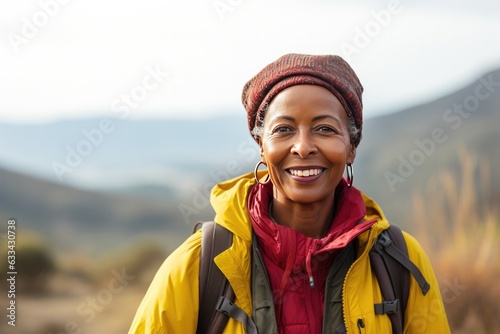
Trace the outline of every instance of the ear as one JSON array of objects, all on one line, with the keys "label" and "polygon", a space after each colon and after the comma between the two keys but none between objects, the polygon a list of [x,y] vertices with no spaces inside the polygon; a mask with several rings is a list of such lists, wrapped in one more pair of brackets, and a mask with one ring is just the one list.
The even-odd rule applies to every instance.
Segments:
[{"label": "ear", "polygon": [[347,163],[349,163],[353,164],[356,156],[356,147],[352,144],[350,144],[350,149],[347,156]]},{"label": "ear", "polygon": [[261,161],[265,162],[264,161],[264,154],[262,141],[260,136],[259,136],[257,137],[256,138],[257,142],[259,146],[259,150]]}]

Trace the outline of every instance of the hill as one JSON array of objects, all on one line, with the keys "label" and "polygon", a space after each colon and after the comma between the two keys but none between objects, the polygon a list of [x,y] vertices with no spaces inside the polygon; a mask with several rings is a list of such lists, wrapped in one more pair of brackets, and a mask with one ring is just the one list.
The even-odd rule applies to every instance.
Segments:
[{"label": "hill", "polygon": [[498,130],[500,123],[500,70],[489,73],[462,89],[439,99],[392,114],[367,120],[356,163],[356,184],[378,201],[387,212],[388,216],[398,222],[407,222],[410,211],[412,193],[423,190],[431,176],[440,170],[446,169],[457,172],[459,169],[458,152],[465,148],[474,156],[481,168],[489,168],[491,174],[489,198],[485,199],[490,205],[498,207],[500,196],[500,134]]},{"label": "hill", "polygon": [[155,199],[150,198],[146,199],[132,196],[77,189],[0,169],[0,218],[3,222],[13,217],[17,220],[18,242],[22,242],[27,233],[35,233],[41,236],[54,253],[61,254],[74,252],[94,256],[103,252],[119,249],[130,243],[136,243],[139,239],[155,240],[169,252],[178,245],[180,240],[188,236],[191,227],[185,223],[176,203],[159,197]]}]

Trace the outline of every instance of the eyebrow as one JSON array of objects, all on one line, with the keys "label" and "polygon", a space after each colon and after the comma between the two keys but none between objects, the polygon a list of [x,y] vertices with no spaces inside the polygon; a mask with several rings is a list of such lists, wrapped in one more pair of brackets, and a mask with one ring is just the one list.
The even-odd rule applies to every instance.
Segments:
[{"label": "eyebrow", "polygon": [[[337,122],[337,123],[342,124],[342,123],[338,117],[331,115],[317,115],[319,116],[315,116],[312,120],[313,122],[316,121],[322,120],[328,118],[330,118]],[[292,121],[296,120],[292,117],[288,116],[277,116],[276,119],[284,119]]]},{"label": "eyebrow", "polygon": [[337,122],[337,123],[342,124],[342,123],[338,117],[331,115],[319,115],[315,117],[314,116],[313,121],[315,121],[322,120],[326,118],[330,118]]}]

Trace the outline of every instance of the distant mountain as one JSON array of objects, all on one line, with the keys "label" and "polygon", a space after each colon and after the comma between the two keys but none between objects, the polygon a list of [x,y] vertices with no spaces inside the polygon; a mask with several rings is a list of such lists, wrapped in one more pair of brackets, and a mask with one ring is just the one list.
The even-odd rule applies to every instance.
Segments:
[{"label": "distant mountain", "polygon": [[[92,248],[89,252],[116,246],[140,236],[156,236],[160,241],[167,240],[173,245],[178,244],[189,232],[193,222],[212,218],[213,214],[208,202],[208,193],[215,183],[252,170],[259,158],[257,146],[249,136],[244,113],[240,112],[233,117],[220,117],[196,121],[93,119],[74,121],[67,120],[43,125],[0,125],[0,177],[0,218],[17,217],[20,223],[45,235],[62,249],[77,244]],[[433,174],[444,168],[458,171],[457,148],[465,147],[478,158],[479,164],[489,164],[491,172],[492,205],[499,207],[500,193],[500,70],[487,74],[460,90],[442,98],[389,115],[365,120],[363,136],[354,167],[355,185],[379,202],[391,221],[403,226],[411,221],[411,200],[413,192],[422,190]]]},{"label": "distant mountain", "polygon": [[0,141],[9,144],[0,146],[0,165],[7,169],[20,172],[63,184],[92,189],[103,189],[128,187],[136,185],[162,186],[179,191],[206,179],[209,171],[223,169],[229,161],[235,160],[243,164],[256,157],[256,145],[247,133],[244,111],[239,116],[214,118],[203,120],[147,120],[135,121],[105,118],[78,120],[67,120],[41,125],[14,125],[0,124]]},{"label": "distant mountain", "polygon": [[[20,244],[28,231],[38,232],[56,251],[77,251],[97,256],[102,250],[118,249],[129,243],[142,239],[150,240],[155,239],[167,250],[173,250],[192,228],[190,222],[184,219],[179,208],[180,200],[173,201],[166,197],[161,197],[144,199],[132,196],[81,190],[0,169],[0,219],[4,222],[14,217],[17,221],[18,239]],[[205,213],[205,219],[212,217]]]},{"label": "distant mountain", "polygon": [[458,91],[433,101],[407,109],[397,113],[371,119],[366,122],[361,143],[357,155],[355,170],[355,183],[368,194],[377,200],[387,212],[388,216],[397,222],[411,222],[410,206],[412,193],[423,190],[430,177],[440,170],[445,169],[456,171],[460,169],[458,161],[458,149],[465,147],[477,158],[479,164],[488,165],[491,171],[491,195],[490,204],[500,209],[500,120],[500,69],[486,74],[474,82]]}]

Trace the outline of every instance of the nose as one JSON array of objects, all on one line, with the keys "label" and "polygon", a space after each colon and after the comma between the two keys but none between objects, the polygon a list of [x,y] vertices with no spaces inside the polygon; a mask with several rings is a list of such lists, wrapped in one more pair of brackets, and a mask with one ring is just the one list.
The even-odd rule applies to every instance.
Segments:
[{"label": "nose", "polygon": [[291,149],[291,153],[299,156],[304,159],[310,155],[316,154],[318,151],[316,144],[314,142],[312,137],[309,132],[303,131],[298,133],[296,137],[296,141],[293,145]]}]

